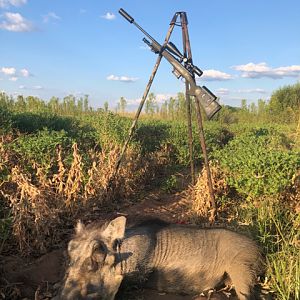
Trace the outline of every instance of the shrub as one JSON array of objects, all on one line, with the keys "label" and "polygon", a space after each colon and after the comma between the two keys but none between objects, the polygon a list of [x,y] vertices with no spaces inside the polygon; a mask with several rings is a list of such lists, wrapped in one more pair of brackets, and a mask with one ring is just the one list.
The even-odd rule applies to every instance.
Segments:
[{"label": "shrub", "polygon": [[14,128],[21,133],[30,134],[38,133],[38,131],[42,131],[45,129],[51,132],[58,131],[64,131],[67,136],[75,140],[87,150],[95,146],[99,141],[97,134],[96,129],[91,126],[80,121],[74,118],[58,116],[54,114],[50,113],[39,113],[23,112],[21,113],[17,113],[13,115]]},{"label": "shrub", "polygon": [[[170,144],[173,145],[175,161],[180,164],[187,166],[190,162],[189,153],[188,129],[186,124],[181,122],[173,122],[169,128],[169,134],[166,141]],[[226,128],[216,123],[206,123],[204,129],[204,134],[207,148],[209,156],[213,155],[213,151],[221,149],[233,138],[233,134]],[[200,140],[197,126],[194,124],[192,128],[194,145],[194,156],[196,161],[202,161],[202,150],[200,144]]]},{"label": "shrub", "polygon": [[0,134],[5,134],[9,132],[11,130],[13,122],[12,119],[12,115],[8,109],[5,106],[1,105],[0,106]]},{"label": "shrub", "polygon": [[16,154],[20,164],[22,162],[23,166],[27,165],[33,161],[37,164],[45,167],[50,166],[58,146],[59,145],[64,146],[62,147],[70,150],[72,143],[72,139],[68,137],[65,131],[49,131],[48,129],[44,129],[34,134],[27,135],[23,135],[19,136],[16,140],[7,146],[11,150]]},{"label": "shrub", "polygon": [[260,129],[240,135],[228,143],[223,150],[214,152],[214,156],[226,173],[228,177],[228,183],[239,192],[254,197],[264,195],[273,195],[278,193],[289,187],[292,183],[293,176],[300,167],[300,158],[299,153],[288,150],[288,146],[286,138],[280,134],[276,133],[272,133],[267,129]]},{"label": "shrub", "polygon": [[97,133],[97,138],[99,143],[103,145],[108,145],[113,142],[119,145],[123,144],[128,136],[129,129],[131,125],[132,121],[131,119],[125,117],[121,117],[117,115],[110,112],[106,113],[102,112],[98,112],[96,116],[87,116],[82,119],[83,123],[87,124],[93,128],[94,128]]},{"label": "shrub", "polygon": [[135,136],[135,141],[139,143],[141,147],[142,153],[151,153],[160,150],[162,146],[167,140],[170,134],[171,124],[167,122],[154,120],[147,120],[141,122],[138,127]]}]

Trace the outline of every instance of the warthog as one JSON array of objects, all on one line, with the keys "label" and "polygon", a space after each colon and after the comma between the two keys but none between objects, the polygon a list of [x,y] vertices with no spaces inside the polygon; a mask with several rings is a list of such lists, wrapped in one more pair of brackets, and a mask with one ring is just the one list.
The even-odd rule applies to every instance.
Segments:
[{"label": "warthog", "polygon": [[60,295],[61,299],[114,299],[122,280],[127,279],[139,280],[143,277],[147,279],[147,286],[162,291],[173,293],[196,294],[226,284],[232,284],[240,300],[251,299],[252,290],[258,275],[263,268],[263,261],[257,245],[247,237],[229,230],[221,228],[200,228],[196,226],[148,222],[125,230],[126,218],[121,216],[104,225],[90,225],[86,227],[81,223],[77,224],[75,237],[69,242],[68,249],[70,260],[70,265],[66,273],[64,284]]}]

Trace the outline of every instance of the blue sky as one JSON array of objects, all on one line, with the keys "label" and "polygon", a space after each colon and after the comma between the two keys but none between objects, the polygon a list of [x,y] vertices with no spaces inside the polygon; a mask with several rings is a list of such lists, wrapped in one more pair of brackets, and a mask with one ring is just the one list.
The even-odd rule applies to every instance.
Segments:
[{"label": "blue sky", "polygon": [[[194,62],[205,74],[197,81],[201,85],[205,85],[220,97],[221,103],[238,106],[244,97],[249,103],[260,98],[268,99],[273,91],[282,86],[300,81],[300,1],[296,0],[251,1],[233,0],[161,0],[146,1],[138,0],[68,0],[0,0],[0,90],[12,95],[35,95],[47,100],[52,96],[63,97],[69,94],[80,96],[88,93],[92,107],[101,107],[106,100],[111,108],[115,107],[121,96],[125,97],[133,109],[140,100],[156,59],[155,54],[148,50],[142,40],[144,35],[117,13],[120,7],[124,8],[146,30],[159,42],[163,41],[174,13],[178,11],[187,11],[190,38]],[[157,96],[159,102],[184,90],[184,84],[171,73],[172,69],[168,62],[163,61],[151,89]],[[180,50],[182,47],[180,27],[176,27],[171,39]]]}]

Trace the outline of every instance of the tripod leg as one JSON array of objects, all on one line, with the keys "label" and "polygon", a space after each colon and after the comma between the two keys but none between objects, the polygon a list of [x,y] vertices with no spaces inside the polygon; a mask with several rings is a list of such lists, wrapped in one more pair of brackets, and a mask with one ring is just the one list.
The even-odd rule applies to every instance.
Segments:
[{"label": "tripod leg", "polygon": [[[212,179],[207,153],[202,120],[200,105],[199,101],[197,97],[195,97],[197,119],[199,130],[199,134],[200,142],[204,158],[204,162],[207,174],[207,178],[211,204],[212,208],[210,219],[213,221],[215,220],[216,212],[217,212],[213,188]],[[188,30],[188,23],[186,13],[182,12],[180,15],[181,20],[182,32],[183,42],[184,56],[188,55],[188,60],[192,63],[192,55],[189,37]],[[186,82],[186,93],[188,94],[188,88],[189,86]]]},{"label": "tripod leg", "polygon": [[207,151],[204,134],[203,127],[200,105],[199,101],[197,97],[195,97],[196,109],[198,126],[199,130],[199,136],[202,150],[204,159],[204,162],[207,174],[208,188],[209,190],[210,200],[212,208],[211,212],[210,221],[214,222],[217,212],[216,205],[213,188],[212,179],[209,163],[208,158]]},{"label": "tripod leg", "polygon": [[[128,145],[130,141],[131,140],[136,127],[137,123],[139,117],[145,102],[151,86],[159,66],[162,58],[162,57],[161,53],[159,55],[156,62],[143,95],[139,106],[137,111],[133,122],[129,130],[129,132],[128,137],[123,146],[119,157],[116,163],[110,182],[110,184],[115,177],[119,169],[122,160]],[[176,22],[177,14],[175,14],[172,20],[168,31],[163,45],[163,49],[165,47],[169,40],[173,30]]]},{"label": "tripod leg", "polygon": [[191,104],[190,95],[188,94],[189,90],[189,85],[187,81],[186,83],[186,99],[187,117],[188,132],[189,142],[189,150],[190,162],[191,178],[193,186],[195,183],[195,170],[194,163],[193,144],[192,123],[191,110]]}]

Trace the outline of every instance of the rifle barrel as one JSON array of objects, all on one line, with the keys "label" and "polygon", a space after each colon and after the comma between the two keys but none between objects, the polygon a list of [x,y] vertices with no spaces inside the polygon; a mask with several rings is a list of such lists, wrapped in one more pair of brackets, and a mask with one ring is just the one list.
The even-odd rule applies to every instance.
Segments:
[{"label": "rifle barrel", "polygon": [[119,11],[120,14],[128,21],[132,24],[134,25],[142,32],[155,44],[156,48],[162,48],[162,46],[149,34],[140,26],[138,26],[140,25],[133,20],[135,19],[131,17],[125,10],[121,8]]},{"label": "rifle barrel", "polygon": [[121,8],[119,11],[119,12],[125,19],[131,23],[135,22],[134,21],[134,17],[133,19],[125,10]]}]

